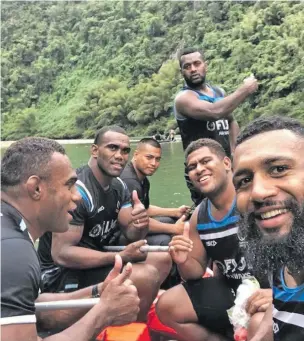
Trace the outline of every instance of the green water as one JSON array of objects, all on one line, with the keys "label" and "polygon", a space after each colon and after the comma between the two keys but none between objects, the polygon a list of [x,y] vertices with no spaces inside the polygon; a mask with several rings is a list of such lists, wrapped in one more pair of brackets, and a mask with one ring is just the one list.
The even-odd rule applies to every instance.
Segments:
[{"label": "green water", "polygon": [[[184,159],[182,145],[179,141],[174,143],[166,143],[162,144],[162,158],[160,166],[156,173],[151,177],[149,179],[151,184],[150,195],[150,203],[162,207],[177,207],[184,204],[192,206],[189,192],[186,186],[183,174],[184,174]],[[68,155],[69,156],[74,167],[78,167],[87,163],[89,158],[89,151],[90,145],[86,144],[70,144],[64,146]],[[3,148],[0,153],[3,154],[4,150]],[[132,149],[134,150],[135,145],[132,145]],[[131,160],[132,155],[130,155]]]}]

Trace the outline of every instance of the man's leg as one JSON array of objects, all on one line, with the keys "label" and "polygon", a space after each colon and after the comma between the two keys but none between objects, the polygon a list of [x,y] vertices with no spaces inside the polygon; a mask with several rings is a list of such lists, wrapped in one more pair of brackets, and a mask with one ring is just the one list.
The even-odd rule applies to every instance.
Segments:
[{"label": "man's leg", "polygon": [[[153,257],[151,263],[147,261],[143,263],[132,264],[133,269],[130,277],[137,289],[140,299],[140,312],[138,318],[139,321],[144,321],[150,308],[150,307],[158,293],[160,286],[163,281],[167,276],[171,267],[171,257],[166,253]],[[87,287],[104,281],[104,280],[113,267],[111,266],[97,268],[84,270],[78,270],[66,269],[55,292],[69,291],[73,291]]]},{"label": "man's leg", "polygon": [[[221,285],[217,285],[213,279],[207,283],[208,279],[203,279],[198,281],[189,281],[194,282],[194,286],[186,284],[188,286],[187,291],[183,285],[179,285],[162,294],[158,301],[156,309],[158,316],[163,323],[176,330],[178,334],[178,340],[183,341],[219,341],[230,340],[225,335],[227,331],[233,331],[229,322],[226,310],[233,305],[233,300],[232,293]],[[218,302],[214,300],[221,300],[224,298],[225,302]],[[218,297],[218,290],[221,290],[221,292]],[[218,335],[216,331],[223,333]],[[210,292],[211,287],[215,289]],[[190,296],[189,293],[190,291],[193,291]],[[213,298],[213,302],[209,299]]]}]

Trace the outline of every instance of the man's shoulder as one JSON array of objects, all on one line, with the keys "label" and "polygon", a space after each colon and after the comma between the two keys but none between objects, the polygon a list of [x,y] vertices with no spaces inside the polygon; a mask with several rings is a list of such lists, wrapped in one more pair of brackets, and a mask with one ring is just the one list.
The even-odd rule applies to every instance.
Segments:
[{"label": "man's shoulder", "polygon": [[117,177],[113,179],[111,185],[111,189],[114,190],[118,191],[119,192],[123,192],[127,190],[128,190],[128,188],[124,180],[121,179],[121,177]]},{"label": "man's shoulder", "polygon": [[120,176],[120,177],[123,181],[127,179],[131,179],[138,180],[138,178],[133,165],[132,162],[129,162],[124,169]]}]

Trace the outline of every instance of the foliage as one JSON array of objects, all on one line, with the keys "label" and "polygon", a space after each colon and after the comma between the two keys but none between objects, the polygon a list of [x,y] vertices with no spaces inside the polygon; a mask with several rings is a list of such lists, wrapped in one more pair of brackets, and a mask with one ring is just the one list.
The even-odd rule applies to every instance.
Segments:
[{"label": "foliage", "polygon": [[208,79],[211,83],[221,85],[228,93],[233,91],[252,71],[260,81],[260,90],[235,111],[238,121],[243,124],[261,115],[279,114],[292,116],[304,120],[303,99],[304,54],[303,5],[299,2],[265,2],[225,1],[221,2],[175,1],[148,1],[77,1],[59,2],[11,1],[2,3],[2,60],[2,139],[15,139],[29,135],[40,135],[55,138],[69,138],[92,137],[96,129],[107,124],[121,124],[132,134],[150,135],[157,131],[164,132],[177,126],[172,113],[173,98],[182,85],[176,58],[177,51],[185,46],[197,46],[204,49],[209,64]]}]

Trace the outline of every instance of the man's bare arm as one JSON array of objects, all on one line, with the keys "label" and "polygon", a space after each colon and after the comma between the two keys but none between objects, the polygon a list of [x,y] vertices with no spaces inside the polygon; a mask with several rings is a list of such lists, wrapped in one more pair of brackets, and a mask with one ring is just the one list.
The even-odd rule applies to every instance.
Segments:
[{"label": "man's bare arm", "polygon": [[273,312],[273,308],[272,304],[270,304],[259,327],[258,330],[255,335],[250,341],[272,341],[273,339],[273,320],[272,316]]},{"label": "man's bare arm", "polygon": [[234,118],[232,115],[230,122],[229,120],[229,134],[230,142],[231,154],[233,154],[236,146],[236,143],[237,137],[240,131],[238,123]]},{"label": "man's bare arm", "polygon": [[239,87],[236,91],[224,98],[214,103],[210,103],[206,101],[203,101],[198,98],[197,94],[192,91],[186,91],[180,94],[176,99],[175,103],[177,111],[181,114],[185,116],[193,118],[199,120],[215,120],[229,118],[234,110],[252,93],[257,89],[257,80],[253,77],[249,77],[244,80],[244,84]]},{"label": "man's bare arm", "polygon": [[83,232],[83,226],[70,225],[69,230],[64,233],[53,233],[52,238],[52,257],[55,263],[61,266],[73,269],[86,269],[93,268],[110,265],[114,264],[115,254],[117,253],[111,252],[102,252],[78,246],[77,246],[82,236]]}]

